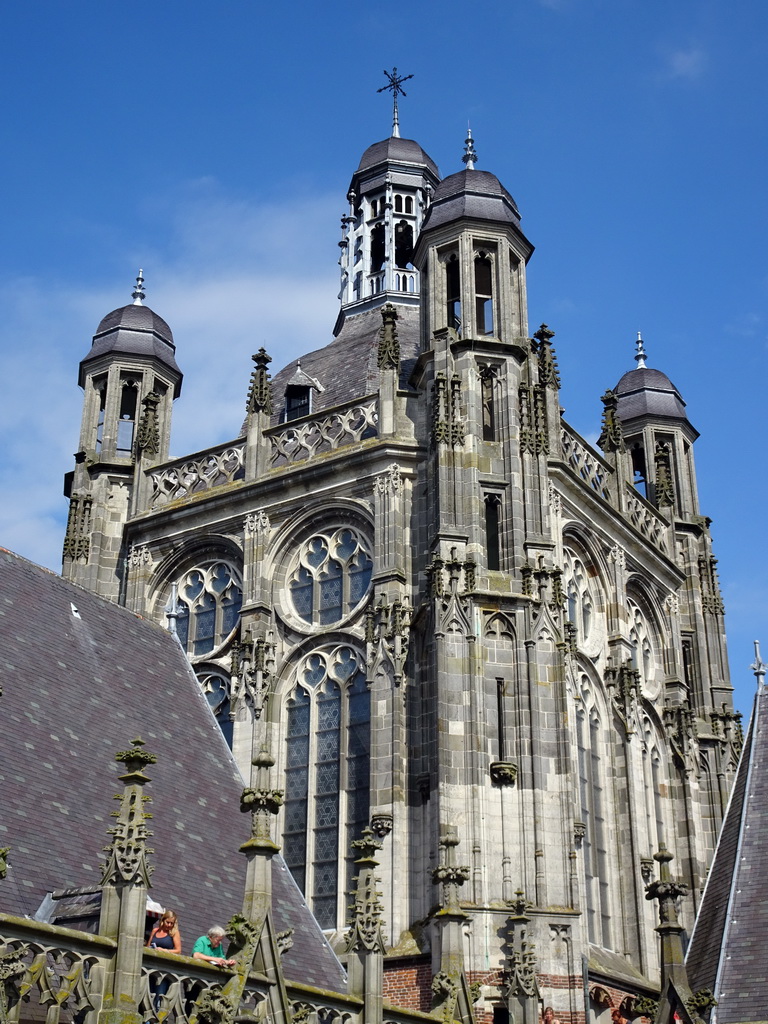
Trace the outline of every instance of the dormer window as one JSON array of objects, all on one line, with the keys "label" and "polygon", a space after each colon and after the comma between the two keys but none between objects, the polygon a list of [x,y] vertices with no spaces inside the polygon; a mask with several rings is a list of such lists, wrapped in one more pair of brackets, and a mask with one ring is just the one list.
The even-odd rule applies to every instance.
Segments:
[{"label": "dormer window", "polygon": [[295,384],[286,386],[285,395],[285,420],[288,421],[300,418],[310,413],[311,399],[311,388],[307,385],[298,385]]}]

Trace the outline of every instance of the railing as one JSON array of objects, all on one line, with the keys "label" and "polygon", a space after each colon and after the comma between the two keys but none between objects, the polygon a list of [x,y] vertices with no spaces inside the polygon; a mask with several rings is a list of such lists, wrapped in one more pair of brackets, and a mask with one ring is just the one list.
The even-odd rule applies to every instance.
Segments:
[{"label": "railing", "polygon": [[241,441],[227,443],[194,456],[166,463],[148,472],[152,487],[149,501],[149,508],[160,507],[176,499],[224,485],[243,478],[244,466],[245,444]]},{"label": "railing", "polygon": [[[71,929],[38,924],[31,921],[7,918],[0,921],[0,1019],[15,1024],[21,1019],[45,1019],[47,1024],[54,1024],[75,1019],[83,1024],[93,1024],[101,1008],[106,964],[115,953],[116,943],[108,939]],[[37,1013],[29,1013],[28,1003],[36,1004],[42,1009]]]},{"label": "railing", "polygon": [[588,447],[579,436],[569,426],[563,426],[561,438],[563,451],[565,460],[570,469],[583,481],[604,499],[611,500],[607,482],[613,470],[609,464],[593,450]]},{"label": "railing", "polygon": [[270,444],[270,465],[274,468],[303,461],[317,454],[334,450],[357,443],[367,438],[377,436],[378,413],[376,396],[370,396],[361,400],[338,406],[314,417],[307,417],[267,429],[265,434]]},{"label": "railing", "polygon": [[630,522],[644,537],[665,554],[670,554],[670,548],[669,525],[665,518],[647,501],[640,496],[632,485],[626,483],[626,515]]},{"label": "railing", "polygon": [[[108,967],[118,945],[108,938],[68,928],[0,915],[0,1019],[5,1024],[17,1024],[21,1021],[45,1019],[46,1024],[64,1024],[74,1020],[79,1024],[95,1024],[103,1004]],[[215,997],[234,976],[234,972],[185,956],[144,949],[138,1003],[141,1020],[189,1024],[209,995]],[[259,1008],[266,1000],[271,984],[265,976],[250,972],[240,1002],[240,1013],[259,1015]]]}]

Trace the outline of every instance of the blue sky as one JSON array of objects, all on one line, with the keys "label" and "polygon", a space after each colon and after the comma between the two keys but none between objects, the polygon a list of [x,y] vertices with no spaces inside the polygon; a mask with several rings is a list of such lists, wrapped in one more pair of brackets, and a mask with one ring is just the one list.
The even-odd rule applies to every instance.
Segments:
[{"label": "blue sky", "polygon": [[0,348],[0,543],[58,570],[66,512],[60,485],[76,447],[81,409],[76,369],[102,316],[128,301],[137,268],[144,267],[148,303],[171,324],[186,382],[175,412],[173,454],[182,454],[235,435],[242,419],[252,352],[263,344],[279,365],[328,341],[337,310],[339,220],[351,175],[364,148],[389,134],[391,106],[381,87],[384,67],[413,75],[401,104],[402,135],[418,139],[446,175],[458,169],[468,120],[475,135],[480,167],[497,173],[521,208],[524,230],[536,247],[528,273],[531,328],[546,320],[555,331],[566,418],[589,439],[599,433],[600,395],[631,367],[635,332],[642,329],[651,365],[664,370],[681,391],[701,437],[695,446],[702,512],[711,516],[725,602],[737,706],[748,712],[753,691],[752,640],[765,640],[766,581],[764,388],[768,334],[766,131],[768,5],[762,0],[488,0],[483,4],[420,0],[398,5],[349,3],[164,0],[142,7],[75,0],[29,0],[4,5],[1,72],[6,148],[0,174],[3,195]]}]

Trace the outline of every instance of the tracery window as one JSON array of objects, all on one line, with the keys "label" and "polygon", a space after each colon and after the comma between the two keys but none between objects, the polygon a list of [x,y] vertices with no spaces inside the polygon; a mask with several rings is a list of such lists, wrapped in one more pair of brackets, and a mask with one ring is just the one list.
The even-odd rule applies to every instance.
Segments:
[{"label": "tracery window", "polygon": [[178,605],[176,619],[176,630],[180,641],[190,655],[196,657],[208,654],[220,647],[237,625],[242,601],[242,580],[239,573],[233,566],[221,560],[211,560],[199,564],[186,572],[179,580],[177,586]]},{"label": "tracery window", "polygon": [[283,850],[285,860],[322,928],[334,928],[345,915],[339,899],[349,888],[353,868],[351,843],[361,835],[369,816],[369,792],[370,701],[361,654],[349,646],[323,647],[305,656],[298,667],[295,684],[287,703],[287,720]]},{"label": "tracery window", "polygon": [[198,673],[198,681],[228,745],[232,748],[233,736],[233,723],[230,717],[230,680],[219,672],[206,670]]},{"label": "tracery window", "polygon": [[579,799],[584,830],[582,849],[586,894],[586,909],[589,941],[611,949],[611,922],[610,901],[611,869],[612,861],[609,848],[608,763],[609,748],[605,740],[603,721],[586,675],[581,677],[581,700],[577,705],[575,718],[576,723],[578,759]]},{"label": "tracery window", "polygon": [[593,602],[589,587],[588,575],[584,563],[567,549],[564,553],[564,569],[568,619],[576,629],[577,641],[583,646],[590,638],[593,616]]},{"label": "tracery window", "polygon": [[302,545],[288,583],[293,610],[305,622],[312,625],[329,625],[339,621],[358,607],[368,592],[373,566],[367,543],[359,532],[351,527],[343,527],[333,532],[315,534]]},{"label": "tracery window", "polygon": [[637,669],[640,675],[641,686],[644,694],[652,699],[658,695],[661,684],[661,676],[657,661],[653,632],[648,619],[638,604],[631,597],[627,601],[630,625],[629,638],[632,651],[631,658],[633,668]]}]

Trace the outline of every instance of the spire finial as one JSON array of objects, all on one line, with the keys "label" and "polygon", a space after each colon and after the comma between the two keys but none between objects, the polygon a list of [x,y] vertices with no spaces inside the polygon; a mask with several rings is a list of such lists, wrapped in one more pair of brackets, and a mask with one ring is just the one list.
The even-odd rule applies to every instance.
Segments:
[{"label": "spire finial", "polygon": [[391,90],[393,94],[393,122],[392,137],[400,138],[398,107],[398,94],[407,95],[402,87],[403,82],[415,76],[411,75],[399,76],[397,72],[397,68],[394,66],[391,73],[385,70],[383,72],[388,80],[388,84],[377,90],[377,92],[387,91]]},{"label": "spire finial", "polygon": [[635,362],[637,362],[637,368],[647,368],[646,363],[647,355],[645,351],[642,336],[640,330],[637,333]]},{"label": "spire finial", "polygon": [[468,126],[465,144],[464,154],[462,160],[465,164],[467,170],[474,170],[477,157],[470,127]]},{"label": "spire finial", "polygon": [[749,667],[754,673],[757,680],[758,688],[763,684],[765,675],[768,668],[766,664],[762,662],[759,641],[754,641],[755,655],[755,662]]},{"label": "spire finial", "polygon": [[134,300],[133,305],[143,305],[142,300],[145,298],[143,270],[139,269],[138,275],[136,279],[136,285],[132,293],[132,297]]}]

